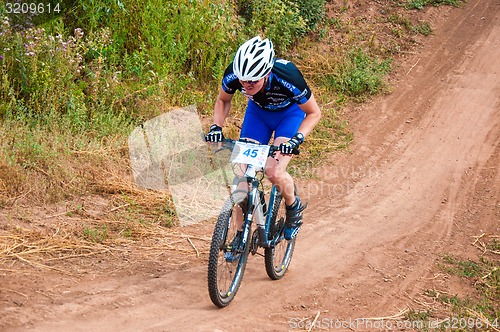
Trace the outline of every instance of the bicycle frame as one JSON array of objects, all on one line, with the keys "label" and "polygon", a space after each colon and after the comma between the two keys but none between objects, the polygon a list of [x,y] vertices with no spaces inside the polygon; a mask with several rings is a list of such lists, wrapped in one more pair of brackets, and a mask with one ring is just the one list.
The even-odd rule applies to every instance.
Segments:
[{"label": "bicycle frame", "polygon": [[[255,213],[255,215],[258,226],[259,241],[258,246],[265,248],[273,248],[277,243],[280,237],[269,239],[271,223],[272,213],[264,214],[260,200],[259,179],[255,176],[259,172],[264,172],[263,168],[257,168],[250,164],[246,164],[247,168],[242,176],[238,176],[237,173],[232,188],[232,192],[237,191],[238,184],[242,182],[246,182],[248,187],[247,198],[248,196],[248,209],[245,215],[243,239],[244,239],[243,244],[246,244],[247,235],[251,230],[251,225]],[[273,211],[276,195],[279,194],[277,189],[273,184],[270,195],[269,204],[267,211]],[[227,147],[232,150],[236,141],[230,140],[225,140],[223,144]],[[270,155],[279,149],[275,146],[271,146]],[[298,154],[299,150],[295,150],[293,154]]]},{"label": "bicycle frame", "polygon": [[[272,214],[268,211],[273,211],[276,197],[279,194],[277,188],[273,185],[271,189],[269,203],[267,209],[268,213],[264,213],[260,199],[261,195],[261,190],[258,189],[259,181],[253,174],[262,170],[255,170],[250,164],[244,174],[241,178],[244,180],[238,179],[237,183],[246,181],[249,188],[247,195],[248,199],[248,209],[245,215],[244,226],[244,231],[243,235],[244,243],[246,243],[247,236],[250,231],[254,216],[257,223],[259,235],[259,246],[265,248],[270,248],[274,247],[278,239],[276,238],[269,239]],[[250,168],[250,174],[247,173]]]}]

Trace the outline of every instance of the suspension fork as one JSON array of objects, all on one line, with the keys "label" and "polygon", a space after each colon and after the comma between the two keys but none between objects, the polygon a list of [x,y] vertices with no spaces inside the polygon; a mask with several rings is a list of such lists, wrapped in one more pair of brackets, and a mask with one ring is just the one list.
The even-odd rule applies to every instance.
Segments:
[{"label": "suspension fork", "polygon": [[[248,188],[252,188],[247,195],[248,199],[247,206],[247,211],[245,217],[243,228],[243,244],[246,244],[247,239],[248,235],[251,231],[252,220],[254,219],[254,213],[258,219],[261,216],[255,207],[261,208],[258,203],[256,203],[257,196],[258,190],[258,181],[247,176],[247,182]],[[262,212],[262,210],[259,211]]]}]

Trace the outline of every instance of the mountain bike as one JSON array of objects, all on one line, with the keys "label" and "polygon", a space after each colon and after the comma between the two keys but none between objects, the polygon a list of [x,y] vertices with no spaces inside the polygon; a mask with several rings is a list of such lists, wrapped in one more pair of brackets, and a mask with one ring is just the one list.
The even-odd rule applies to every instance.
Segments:
[{"label": "mountain bike", "polygon": [[[216,222],[212,237],[208,265],[208,289],[211,300],[218,307],[225,307],[233,300],[241,284],[249,253],[263,255],[258,252],[259,247],[264,249],[264,258],[267,275],[274,280],[281,279],[285,274],[290,264],[296,241],[295,237],[290,240],[284,238],[284,233],[286,214],[284,200],[275,186],[271,186],[268,202],[266,202],[266,195],[263,183],[265,162],[269,156],[274,157],[275,153],[279,150],[277,146],[256,144],[228,139],[224,139],[219,150],[228,149],[232,151],[230,160],[233,165],[233,172],[235,176],[229,197],[225,202]],[[237,244],[233,243],[242,221],[244,229],[239,234],[240,240]],[[297,149],[293,154],[300,154]],[[252,234],[252,228],[255,222],[255,226]]]}]

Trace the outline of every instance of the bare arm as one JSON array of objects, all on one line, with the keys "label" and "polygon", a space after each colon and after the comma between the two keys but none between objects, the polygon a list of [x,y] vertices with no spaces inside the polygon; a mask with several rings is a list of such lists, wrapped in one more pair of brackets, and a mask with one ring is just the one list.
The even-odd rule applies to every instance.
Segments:
[{"label": "bare arm", "polygon": [[315,99],[314,95],[312,95],[309,100],[305,103],[298,106],[307,114],[298,130],[301,133],[306,136],[311,132],[321,119],[321,111]]},{"label": "bare arm", "polygon": [[232,98],[234,96],[231,94],[226,93],[222,88],[220,88],[218,97],[217,97],[214,108],[214,123],[219,126],[222,127],[224,123],[224,122],[228,115],[230,110]]}]

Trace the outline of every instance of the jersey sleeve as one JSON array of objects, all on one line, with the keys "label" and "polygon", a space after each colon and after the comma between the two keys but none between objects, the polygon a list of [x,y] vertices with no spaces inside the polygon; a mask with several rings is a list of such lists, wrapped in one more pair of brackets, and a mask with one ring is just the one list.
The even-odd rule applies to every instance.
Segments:
[{"label": "jersey sleeve", "polygon": [[275,63],[273,70],[276,69],[281,84],[293,94],[292,99],[298,104],[304,104],[311,98],[312,92],[299,69],[292,62],[282,59],[278,59]]},{"label": "jersey sleeve", "polygon": [[233,65],[232,63],[226,68],[222,81],[222,88],[226,93],[230,94],[234,94],[237,90],[241,90],[242,86],[237,77],[234,73],[233,70]]}]

